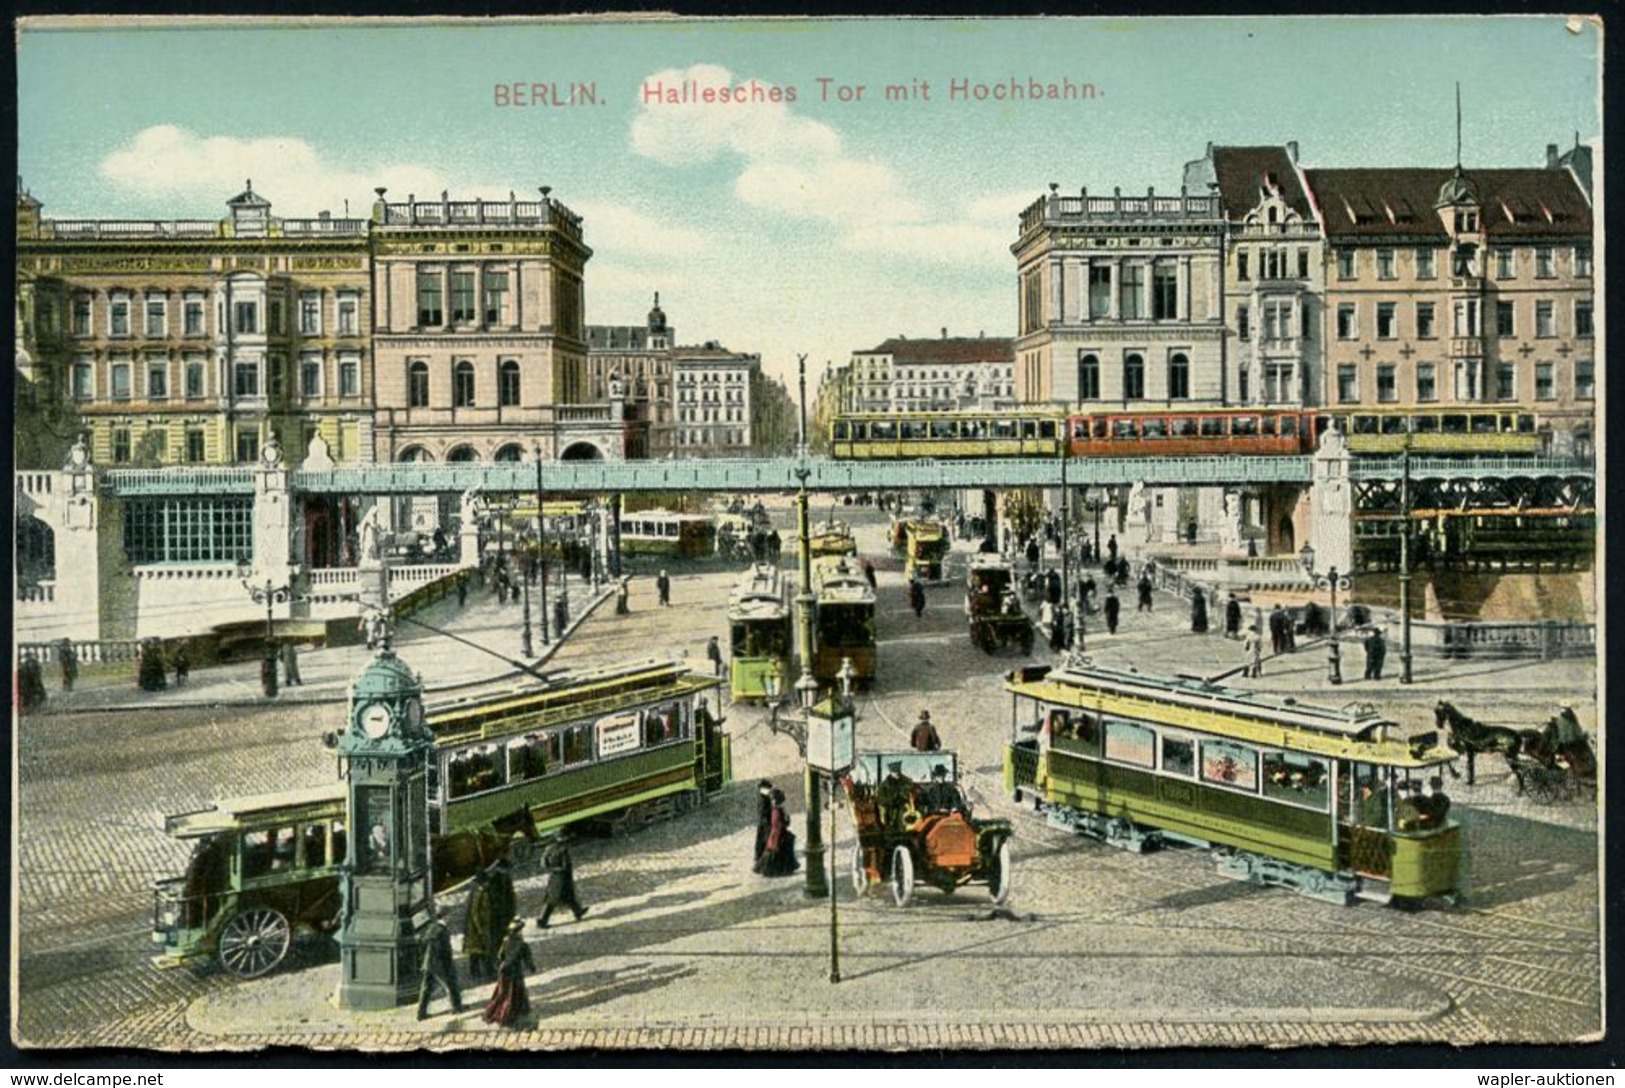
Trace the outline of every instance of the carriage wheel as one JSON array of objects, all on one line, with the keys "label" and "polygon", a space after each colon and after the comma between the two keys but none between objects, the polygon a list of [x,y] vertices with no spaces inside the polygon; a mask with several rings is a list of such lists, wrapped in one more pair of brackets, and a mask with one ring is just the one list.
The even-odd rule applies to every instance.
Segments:
[{"label": "carriage wheel", "polygon": [[1564,779],[1560,774],[1542,769],[1536,769],[1530,777],[1529,787],[1532,799],[1541,804],[1549,804],[1558,799],[1563,787]]},{"label": "carriage wheel", "polygon": [[1012,866],[1009,840],[1000,841],[988,886],[992,900],[995,905],[1002,905],[1007,899],[1011,888]]},{"label": "carriage wheel", "polygon": [[272,970],[285,958],[291,943],[291,928],[286,917],[274,909],[262,907],[240,911],[231,917],[221,934],[218,953],[221,964],[234,975],[243,978],[256,978]]},{"label": "carriage wheel", "polygon": [[867,892],[870,883],[863,848],[859,846],[855,846],[852,853],[851,872],[852,884],[857,895],[862,896]]},{"label": "carriage wheel", "polygon": [[899,846],[894,849],[891,877],[891,885],[894,902],[898,907],[904,907],[909,903],[914,889],[914,868],[911,855],[907,846]]}]

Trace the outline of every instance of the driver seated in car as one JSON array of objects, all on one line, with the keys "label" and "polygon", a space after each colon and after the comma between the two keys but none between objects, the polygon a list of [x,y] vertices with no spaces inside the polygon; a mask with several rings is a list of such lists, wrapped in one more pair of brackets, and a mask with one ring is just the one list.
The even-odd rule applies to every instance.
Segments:
[{"label": "driver seated in car", "polygon": [[901,831],[904,827],[904,813],[912,807],[914,791],[914,782],[902,773],[902,762],[894,761],[887,764],[888,773],[879,785],[876,796],[881,824],[889,831]]},{"label": "driver seated in car", "polygon": [[965,812],[964,798],[956,784],[947,781],[947,767],[941,763],[932,768],[930,783],[921,792],[921,804],[925,812]]}]

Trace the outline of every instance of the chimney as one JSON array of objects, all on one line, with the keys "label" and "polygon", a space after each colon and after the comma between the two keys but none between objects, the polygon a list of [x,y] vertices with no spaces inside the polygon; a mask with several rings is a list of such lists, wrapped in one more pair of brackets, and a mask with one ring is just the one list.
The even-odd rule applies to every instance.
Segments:
[{"label": "chimney", "polygon": [[946,340],[947,336],[947,331],[946,327],[941,327],[941,338]]},{"label": "chimney", "polygon": [[1556,169],[1558,166],[1558,148],[1556,144],[1550,143],[1546,145],[1546,169]]}]

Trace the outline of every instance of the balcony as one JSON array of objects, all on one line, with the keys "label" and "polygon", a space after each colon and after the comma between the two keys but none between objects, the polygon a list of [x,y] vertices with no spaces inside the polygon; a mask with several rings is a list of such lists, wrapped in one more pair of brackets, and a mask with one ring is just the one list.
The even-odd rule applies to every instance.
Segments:
[{"label": "balcony", "polygon": [[1156,196],[1152,189],[1144,196],[1124,196],[1116,189],[1111,196],[1089,196],[1085,188],[1078,196],[1063,196],[1053,193],[1034,202],[1021,214],[1021,233],[1023,237],[1041,227],[1105,225],[1151,221],[1171,226],[1199,221],[1218,221],[1223,217],[1217,195],[1198,195]]}]

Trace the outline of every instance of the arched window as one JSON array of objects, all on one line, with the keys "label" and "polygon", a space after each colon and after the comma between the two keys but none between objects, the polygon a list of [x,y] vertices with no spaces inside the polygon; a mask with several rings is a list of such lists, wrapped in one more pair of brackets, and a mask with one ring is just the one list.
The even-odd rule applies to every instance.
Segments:
[{"label": "arched window", "polygon": [[467,463],[479,461],[477,452],[469,445],[460,445],[451,450],[447,455],[446,459],[447,463]]},{"label": "arched window", "polygon": [[1081,355],[1078,362],[1078,398],[1081,401],[1100,399],[1100,366],[1098,357],[1093,353]]},{"label": "arched window", "polygon": [[398,461],[402,463],[425,463],[433,460],[422,446],[411,446],[402,450],[398,456]]},{"label": "arched window", "polygon": [[523,460],[524,451],[522,446],[516,443],[509,443],[499,448],[494,455],[494,461],[502,463],[517,463]]},{"label": "arched window", "polygon": [[454,364],[453,375],[453,407],[472,407],[475,402],[475,376],[473,363],[468,360],[459,360]]},{"label": "arched window", "polygon": [[517,360],[509,359],[502,362],[499,369],[499,404],[504,407],[520,405],[520,367]]},{"label": "arched window", "polygon": [[1170,399],[1188,399],[1190,395],[1190,372],[1188,357],[1183,353],[1175,353],[1169,358],[1168,369],[1168,395]]},{"label": "arched window", "polygon": [[412,360],[408,366],[409,408],[427,407],[429,403],[429,366],[425,360]]},{"label": "arched window", "polygon": [[1145,368],[1143,356],[1137,353],[1131,353],[1124,358],[1123,389],[1124,400],[1144,399],[1145,394]]}]

